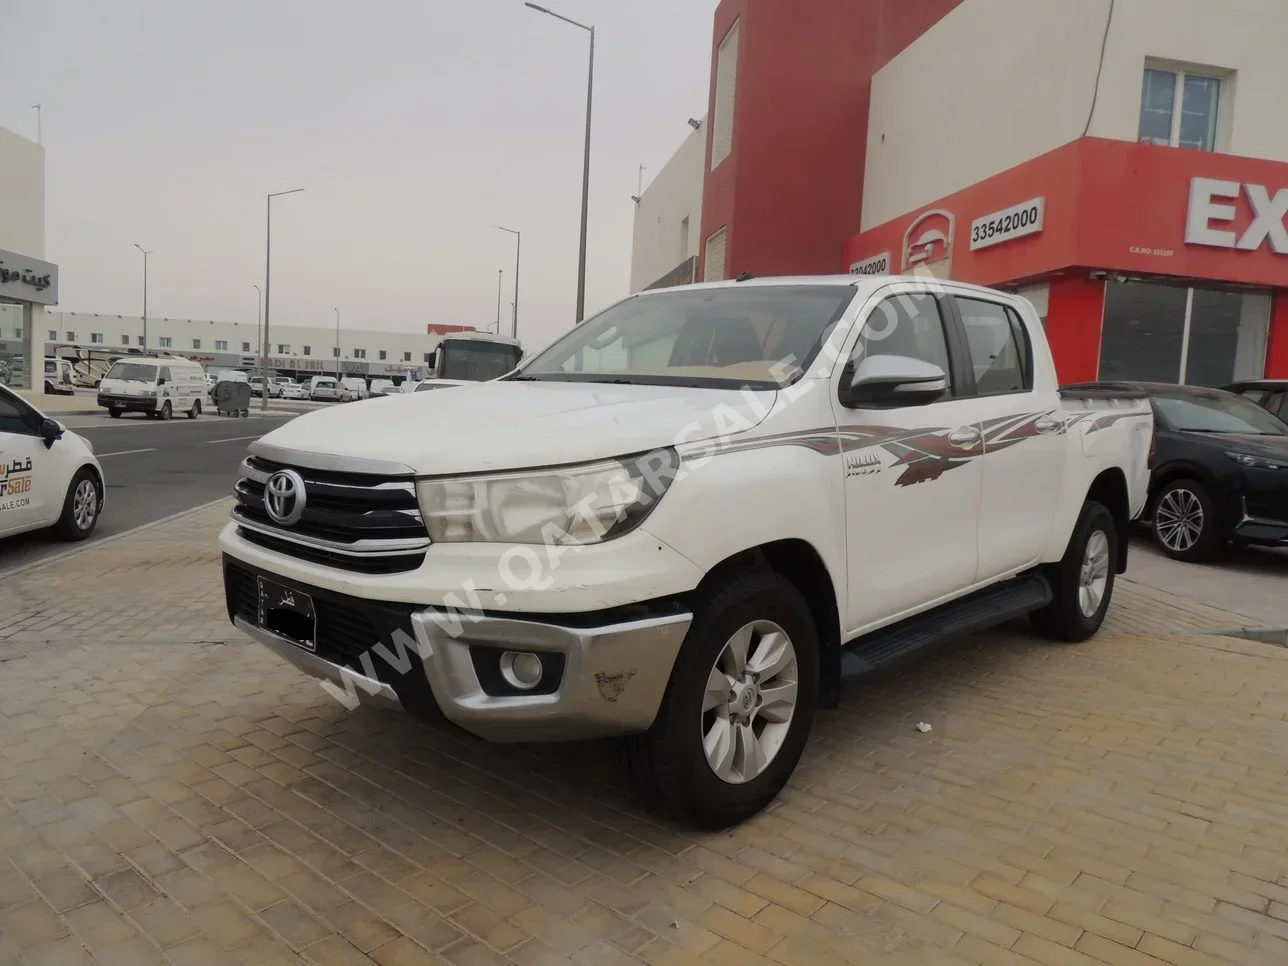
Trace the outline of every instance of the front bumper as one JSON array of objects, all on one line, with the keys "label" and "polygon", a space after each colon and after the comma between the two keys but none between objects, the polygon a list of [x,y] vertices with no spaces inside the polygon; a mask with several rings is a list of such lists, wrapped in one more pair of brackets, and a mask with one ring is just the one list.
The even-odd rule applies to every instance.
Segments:
[{"label": "front bumper", "polygon": [[[693,618],[677,604],[611,611],[597,615],[513,616],[371,601],[292,581],[265,571],[262,575],[313,597],[317,620],[317,651],[311,651],[259,626],[257,593],[259,570],[225,554],[224,573],[229,615],[235,625],[288,662],[331,685],[327,690],[350,708],[360,703],[402,709],[421,717],[446,719],[483,739],[500,742],[566,741],[636,733],[646,730],[656,717],[678,652]],[[552,676],[532,693],[520,693],[498,681],[490,666],[505,650],[537,653]]]},{"label": "front bumper", "polygon": [[158,404],[158,397],[146,397],[130,395],[107,394],[99,392],[97,396],[97,403],[101,407],[123,411],[155,412]]}]

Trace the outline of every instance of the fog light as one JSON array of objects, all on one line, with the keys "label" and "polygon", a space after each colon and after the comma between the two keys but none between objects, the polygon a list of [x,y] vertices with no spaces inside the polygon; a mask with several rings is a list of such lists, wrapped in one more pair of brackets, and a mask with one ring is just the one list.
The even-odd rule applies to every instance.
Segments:
[{"label": "fog light", "polygon": [[517,652],[507,651],[500,658],[500,668],[503,678],[514,688],[525,691],[533,689],[540,683],[543,672],[542,663],[536,654],[525,652]]}]

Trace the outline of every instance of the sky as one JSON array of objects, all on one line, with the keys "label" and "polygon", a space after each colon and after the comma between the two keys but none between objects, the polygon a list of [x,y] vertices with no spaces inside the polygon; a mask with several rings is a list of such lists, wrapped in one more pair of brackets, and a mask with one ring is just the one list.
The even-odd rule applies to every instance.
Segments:
[{"label": "sky", "polygon": [[[496,320],[499,269],[504,271],[501,315],[508,321],[513,298],[515,238],[490,227],[497,224],[523,231],[518,334],[534,348],[574,323],[589,34],[510,0],[375,0],[362,4],[312,0],[0,0],[0,125],[35,140],[37,103],[41,103],[46,164],[47,259],[59,265],[62,310],[139,315],[142,301],[142,247],[149,250],[149,316],[253,321],[265,268],[265,194],[301,187],[306,191],[273,201],[272,320],[281,324],[332,325],[338,307],[344,329],[423,331],[426,323],[486,326]],[[631,235],[640,163],[655,174],[689,133],[688,118],[706,113],[714,0],[547,0],[546,6],[596,29],[596,66],[586,303],[588,314],[628,293]]]}]

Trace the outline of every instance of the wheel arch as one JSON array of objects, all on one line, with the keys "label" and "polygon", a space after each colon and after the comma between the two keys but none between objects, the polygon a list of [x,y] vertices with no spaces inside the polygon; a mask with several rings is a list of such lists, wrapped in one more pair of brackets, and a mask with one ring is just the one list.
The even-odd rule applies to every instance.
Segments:
[{"label": "wheel arch", "polygon": [[820,657],[819,707],[834,708],[839,704],[841,627],[836,584],[821,555],[811,543],[802,539],[784,539],[747,548],[724,559],[708,572],[698,589],[740,568],[755,567],[770,570],[789,580],[804,597],[810,608],[819,637]]},{"label": "wheel arch", "polygon": [[1112,467],[1102,471],[1092,482],[1088,490],[1086,499],[1105,505],[1113,517],[1117,534],[1117,559],[1115,563],[1116,573],[1121,574],[1126,571],[1128,561],[1131,513],[1129,489],[1123,469],[1116,467]]}]

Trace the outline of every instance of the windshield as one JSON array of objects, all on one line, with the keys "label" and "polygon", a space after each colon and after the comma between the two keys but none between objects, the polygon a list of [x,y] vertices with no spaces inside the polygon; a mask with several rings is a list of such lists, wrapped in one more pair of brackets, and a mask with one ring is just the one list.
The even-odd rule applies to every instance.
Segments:
[{"label": "windshield", "polygon": [[856,290],[850,285],[783,285],[679,291],[627,299],[577,327],[527,365],[518,379],[702,386],[775,388],[795,378],[812,362],[821,345],[853,298]]},{"label": "windshield", "polygon": [[144,364],[117,362],[111,367],[105,378],[109,379],[130,381],[153,382],[156,376],[156,367]]},{"label": "windshield", "polygon": [[450,384],[421,382],[416,387],[414,391],[417,392],[428,391],[446,388],[450,388]]},{"label": "windshield", "polygon": [[441,365],[440,378],[468,381],[485,381],[495,379],[513,371],[523,355],[518,347],[504,344],[469,340],[443,340],[438,349]]},{"label": "windshield", "polygon": [[1222,433],[1283,436],[1288,435],[1288,425],[1258,406],[1240,397],[1223,393],[1196,393],[1191,395],[1155,398],[1154,403],[1159,413],[1172,428],[1184,432]]}]

